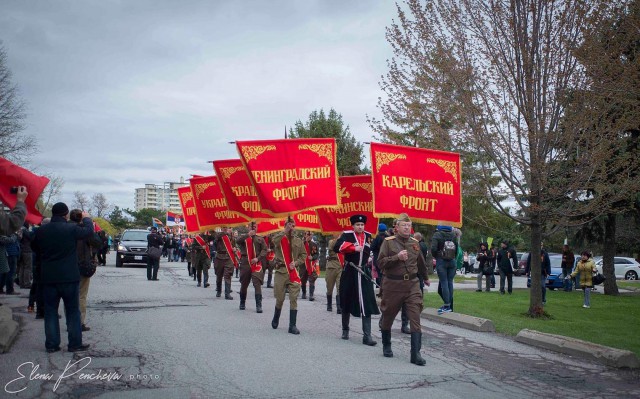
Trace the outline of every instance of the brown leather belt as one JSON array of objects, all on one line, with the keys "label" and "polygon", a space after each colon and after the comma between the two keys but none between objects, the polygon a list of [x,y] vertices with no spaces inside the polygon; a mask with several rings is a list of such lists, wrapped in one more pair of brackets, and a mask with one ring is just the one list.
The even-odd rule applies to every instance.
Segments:
[{"label": "brown leather belt", "polygon": [[384,278],[388,278],[391,280],[402,280],[406,281],[415,279],[417,276],[417,274],[416,273],[410,274],[406,273],[403,275],[398,276],[392,275],[388,275],[384,274]]}]

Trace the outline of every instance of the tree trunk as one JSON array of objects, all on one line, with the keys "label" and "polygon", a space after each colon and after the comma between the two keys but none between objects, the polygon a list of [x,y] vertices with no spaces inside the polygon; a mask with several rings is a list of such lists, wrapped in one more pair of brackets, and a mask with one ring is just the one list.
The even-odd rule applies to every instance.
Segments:
[{"label": "tree trunk", "polygon": [[614,263],[614,257],[616,253],[616,244],[615,240],[616,230],[616,214],[608,213],[605,219],[605,227],[603,255],[603,264],[602,271],[606,279],[604,283],[604,291],[605,295],[612,295],[617,296],[619,293],[616,281]]},{"label": "tree trunk", "polygon": [[530,306],[528,312],[529,315],[533,317],[540,317],[544,311],[542,301],[542,293],[541,288],[544,283],[541,277],[541,261],[540,252],[542,237],[542,228],[539,215],[532,216],[531,235],[530,266],[531,287],[530,288]]}]

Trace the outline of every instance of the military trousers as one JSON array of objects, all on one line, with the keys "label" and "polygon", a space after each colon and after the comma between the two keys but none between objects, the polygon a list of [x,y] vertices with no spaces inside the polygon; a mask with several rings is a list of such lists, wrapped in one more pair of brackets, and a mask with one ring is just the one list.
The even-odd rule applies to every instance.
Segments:
[{"label": "military trousers", "polygon": [[262,285],[264,278],[264,268],[259,272],[251,272],[251,267],[247,264],[241,263],[239,269],[239,277],[241,286],[240,289],[240,296],[246,298],[248,286],[251,282],[255,290],[256,295],[262,295]]},{"label": "military trousers", "polygon": [[415,277],[415,289],[408,289],[405,291],[391,291],[387,289],[383,291],[381,304],[382,318],[380,325],[382,330],[390,330],[397,315],[404,303],[410,324],[410,332],[421,332],[421,326],[420,315],[423,309],[423,298],[419,286],[419,281]]},{"label": "military trousers", "polygon": [[336,289],[336,295],[339,295],[339,291],[340,281],[342,273],[342,268],[327,268],[325,276],[327,296],[333,296],[334,285]]},{"label": "military trousers", "polygon": [[301,268],[300,275],[301,283],[303,287],[306,286],[307,282],[308,281],[310,285],[314,285],[316,280],[318,276],[314,268],[311,274],[310,275],[307,271],[306,266],[303,265]]},{"label": "military trousers", "polygon": [[290,278],[285,266],[281,266],[281,268],[275,270],[274,285],[274,295],[276,299],[276,308],[282,309],[285,298],[285,292],[288,288],[289,294],[290,310],[297,310],[297,300],[300,290],[300,284],[294,283],[291,282]]}]

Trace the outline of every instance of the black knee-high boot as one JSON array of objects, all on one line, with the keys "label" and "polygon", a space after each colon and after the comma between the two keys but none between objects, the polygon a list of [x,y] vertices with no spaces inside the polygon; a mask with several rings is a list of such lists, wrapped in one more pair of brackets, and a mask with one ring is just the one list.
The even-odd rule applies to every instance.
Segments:
[{"label": "black knee-high boot", "polygon": [[327,295],[327,311],[332,311],[332,295],[328,294]]},{"label": "black knee-high boot", "polygon": [[344,312],[343,314],[342,312],[342,339],[347,340],[349,339],[349,323],[350,315],[348,312]]},{"label": "black knee-high boot", "polygon": [[371,334],[371,316],[366,316],[362,315],[362,320],[363,336],[362,343],[369,346],[374,346],[378,343],[372,339]]},{"label": "black knee-high boot", "polygon": [[381,333],[382,333],[383,353],[384,357],[393,357],[393,353],[391,349],[391,331],[389,330],[382,330]]},{"label": "black knee-high boot", "polygon": [[281,313],[281,309],[280,309],[276,307],[275,310],[272,322],[271,324],[273,329],[277,329],[279,324],[279,320]]},{"label": "black knee-high boot", "polygon": [[411,332],[411,363],[421,366],[425,366],[426,362],[421,356],[420,352],[421,348],[422,332]]},{"label": "black knee-high boot", "polygon": [[300,331],[298,330],[296,326],[297,318],[297,310],[290,310],[290,322],[288,332],[295,335],[300,334]]}]

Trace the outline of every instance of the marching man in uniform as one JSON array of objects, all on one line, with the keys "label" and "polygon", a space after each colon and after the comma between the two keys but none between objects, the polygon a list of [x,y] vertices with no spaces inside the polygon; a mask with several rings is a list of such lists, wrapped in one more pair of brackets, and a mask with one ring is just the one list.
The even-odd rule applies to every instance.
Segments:
[{"label": "marching man in uniform", "polygon": [[344,255],[340,253],[336,253],[333,249],[337,240],[338,236],[334,235],[327,245],[328,253],[326,269],[326,274],[325,281],[326,279],[327,311],[332,311],[332,299],[334,287],[336,288],[336,304],[337,314],[341,314],[339,290],[343,264],[344,266]]},{"label": "marching man in uniform", "polygon": [[376,301],[370,271],[367,276],[361,273],[367,273],[366,266],[371,252],[370,245],[372,240],[370,233],[364,231],[367,216],[361,215],[353,215],[350,219],[353,230],[344,232],[336,241],[333,247],[334,252],[344,254],[344,268],[342,272],[339,289],[340,301],[342,316],[342,339],[349,340],[349,321],[350,315],[362,318],[363,344],[373,346],[378,343],[371,338],[371,314],[380,314]]},{"label": "marching man in uniform", "polygon": [[[204,288],[209,287],[209,269],[211,265],[211,258],[209,245],[208,243],[212,236],[204,233],[201,233],[196,235],[194,240],[192,241],[191,254],[193,265],[194,281],[197,277],[197,286],[200,287],[202,282]],[[201,279],[204,274],[204,281]]]},{"label": "marching man in uniform", "polygon": [[274,251],[275,275],[274,290],[274,295],[276,299],[275,311],[272,323],[272,328],[277,329],[282,308],[284,303],[285,296],[285,292],[288,288],[290,304],[290,322],[288,332],[292,334],[298,334],[300,333],[296,326],[297,312],[297,297],[299,293],[301,283],[299,269],[305,266],[305,260],[306,254],[304,246],[301,240],[293,235],[295,227],[295,221],[289,216],[286,221],[284,231],[273,235],[270,241],[272,247]]},{"label": "marching man in uniform", "polygon": [[238,261],[235,253],[232,238],[232,229],[228,227],[223,227],[221,233],[216,233],[214,242],[216,252],[214,264],[216,275],[216,297],[221,297],[221,291],[222,281],[224,278],[225,290],[225,299],[230,300],[234,298],[230,295],[231,291],[231,280],[234,270]]},{"label": "marching man in uniform", "polygon": [[427,362],[420,355],[422,335],[420,320],[420,314],[423,308],[423,299],[418,276],[423,276],[425,285],[430,286],[426,263],[420,249],[419,242],[411,236],[412,223],[408,215],[403,213],[398,218],[394,236],[387,237],[381,247],[378,256],[378,264],[384,275],[381,306],[382,310],[381,333],[382,331],[383,353],[384,357],[394,357],[391,348],[391,327],[396,316],[404,304],[406,308],[410,324],[411,338],[411,363],[422,366]]},{"label": "marching man in uniform", "polygon": [[247,289],[250,282],[252,282],[255,290],[256,313],[262,313],[262,284],[264,277],[263,260],[267,254],[267,247],[263,238],[257,235],[257,225],[254,221],[249,224],[249,230],[247,234],[240,235],[237,241],[241,254],[239,267],[240,271],[240,281],[241,285],[240,292],[240,302],[239,309],[244,311],[247,294]]},{"label": "marching man in uniform", "polygon": [[306,284],[309,280],[309,301],[314,301],[315,282],[318,276],[318,272],[317,270],[318,266],[319,252],[317,243],[313,239],[313,235],[311,231],[306,231],[304,235],[304,244],[306,255],[305,266],[301,271],[301,283],[302,295],[301,299],[306,299]]}]

